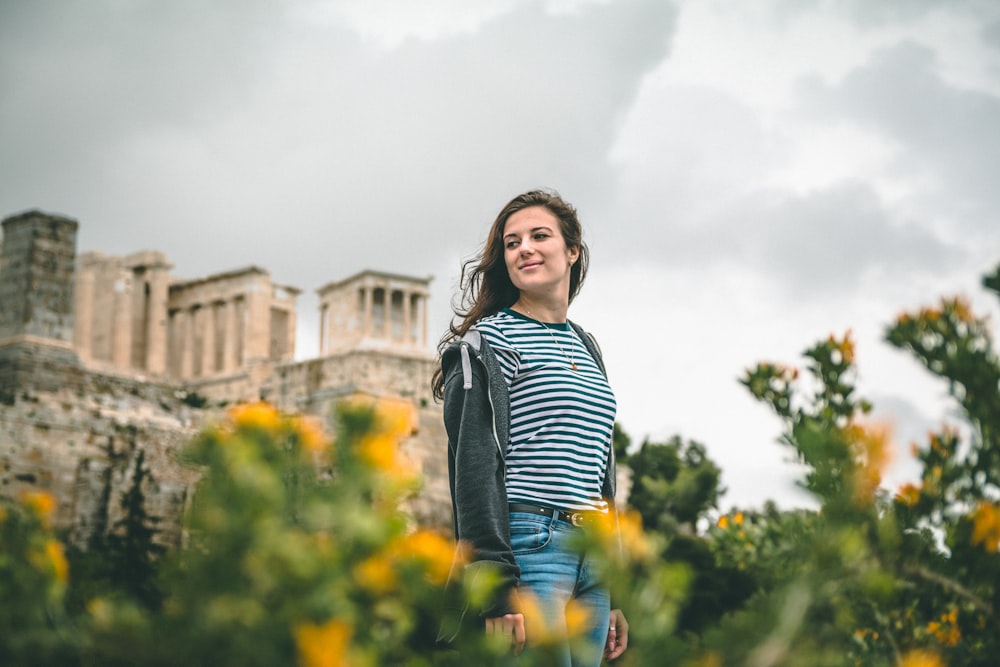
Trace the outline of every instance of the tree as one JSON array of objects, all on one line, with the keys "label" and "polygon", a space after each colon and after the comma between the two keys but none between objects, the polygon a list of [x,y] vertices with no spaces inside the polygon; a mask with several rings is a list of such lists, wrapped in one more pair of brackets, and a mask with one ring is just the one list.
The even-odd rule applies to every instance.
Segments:
[{"label": "tree", "polygon": [[120,501],[124,516],[116,522],[106,541],[107,562],[115,584],[123,592],[150,609],[157,609],[164,598],[157,582],[157,561],[166,549],[155,541],[160,517],[150,515],[145,508],[144,482],[153,480],[149,470],[144,464],[144,451],[139,449],[133,467],[132,483]]},{"label": "tree", "polygon": [[694,441],[684,443],[679,436],[674,436],[666,443],[644,442],[639,450],[629,458],[629,463],[633,473],[633,483],[628,503],[642,515],[644,528],[670,536],[680,530],[695,534],[697,521],[717,505],[718,498],[725,491],[719,487],[720,469],[708,458],[704,446]]},{"label": "tree", "polygon": [[[973,315],[965,298],[942,298],[939,305],[900,315],[886,330],[889,343],[914,355],[929,371],[945,380],[960,411],[961,427],[946,424],[913,450],[923,467],[920,484],[907,484],[893,496],[879,487],[889,448],[889,429],[868,417],[872,405],[855,395],[854,345],[849,335],[827,338],[805,352],[810,389],[803,389],[797,369],[773,363],[760,363],[742,379],[753,395],[767,404],[786,422],[782,438],[808,470],[802,483],[821,504],[817,512],[771,517],[764,521],[722,522],[713,530],[720,562],[750,562],[763,589],[745,607],[702,637],[702,652],[730,664],[809,665],[923,665],[982,666],[994,664],[998,650],[1000,547],[1000,367],[986,321]],[[1000,269],[983,281],[987,288],[1000,292]]]}]

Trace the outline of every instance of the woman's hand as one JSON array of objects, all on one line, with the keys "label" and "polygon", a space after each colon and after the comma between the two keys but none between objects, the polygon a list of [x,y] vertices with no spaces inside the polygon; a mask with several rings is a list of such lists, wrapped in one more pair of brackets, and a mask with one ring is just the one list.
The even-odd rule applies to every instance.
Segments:
[{"label": "woman's hand", "polygon": [[620,609],[611,610],[608,636],[604,654],[608,660],[613,660],[623,654],[627,647],[628,643],[628,623],[624,615]]},{"label": "woman's hand", "polygon": [[514,648],[514,654],[519,655],[523,650],[526,639],[523,614],[517,613],[512,614],[507,614],[501,617],[487,618],[485,621],[487,635],[499,635],[507,637],[510,641]]}]

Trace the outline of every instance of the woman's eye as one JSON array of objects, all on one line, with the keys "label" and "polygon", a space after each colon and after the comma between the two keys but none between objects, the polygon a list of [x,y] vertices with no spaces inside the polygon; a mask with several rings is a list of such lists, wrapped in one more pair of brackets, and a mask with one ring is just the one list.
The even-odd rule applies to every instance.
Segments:
[{"label": "woman's eye", "polygon": [[549,237],[547,233],[540,232],[535,234],[533,238],[536,240],[542,240]]},{"label": "woman's eye", "polygon": [[513,240],[506,242],[505,247],[509,249],[517,246],[518,242]]}]

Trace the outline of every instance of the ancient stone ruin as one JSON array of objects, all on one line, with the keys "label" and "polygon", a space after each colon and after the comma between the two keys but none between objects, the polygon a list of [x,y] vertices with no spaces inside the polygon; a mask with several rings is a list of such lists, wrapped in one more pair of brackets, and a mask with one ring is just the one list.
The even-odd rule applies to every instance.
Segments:
[{"label": "ancient stone ruin", "polygon": [[76,254],[77,220],[33,210],[4,219],[0,258],[0,496],[16,497],[25,489],[47,490],[59,499],[57,521],[79,544],[113,524],[140,453],[151,474],[147,489],[148,513],[161,517],[164,541],[175,542],[181,538],[180,521],[197,473],[176,463],[177,449],[229,403],[265,399],[282,409],[327,417],[338,400],[358,394],[411,402],[419,417],[418,432],[404,444],[404,450],[422,470],[426,483],[408,509],[420,524],[450,527],[445,445],[440,409],[429,393],[435,355],[428,343],[427,308],[430,280],[368,270],[320,288],[320,357],[294,361],[297,289],[274,283],[266,270],[253,266],[192,280],[177,278],[163,253],[145,250],[121,258],[95,253]]}]

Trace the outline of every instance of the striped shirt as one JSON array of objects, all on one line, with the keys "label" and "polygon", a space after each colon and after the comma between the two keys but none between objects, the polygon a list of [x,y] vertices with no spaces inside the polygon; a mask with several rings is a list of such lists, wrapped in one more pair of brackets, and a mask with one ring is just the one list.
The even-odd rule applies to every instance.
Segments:
[{"label": "striped shirt", "polygon": [[507,309],[478,321],[477,326],[497,356],[510,391],[511,413],[510,441],[506,445],[506,489],[509,502],[524,502],[562,509],[607,511],[607,502],[601,497],[616,411],[615,398],[605,377],[574,330],[567,324],[545,324]]}]

